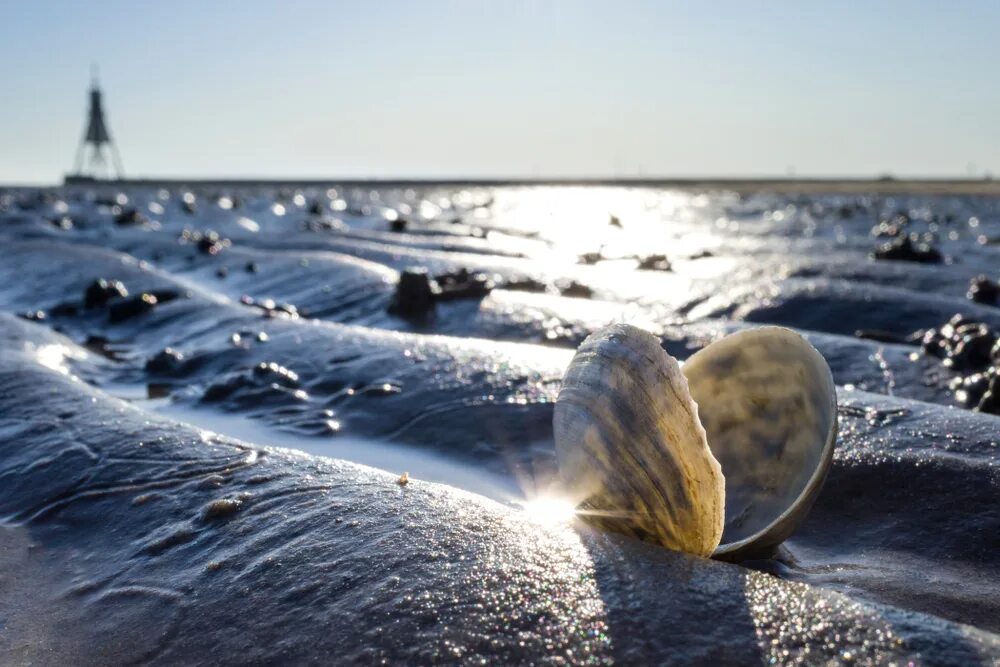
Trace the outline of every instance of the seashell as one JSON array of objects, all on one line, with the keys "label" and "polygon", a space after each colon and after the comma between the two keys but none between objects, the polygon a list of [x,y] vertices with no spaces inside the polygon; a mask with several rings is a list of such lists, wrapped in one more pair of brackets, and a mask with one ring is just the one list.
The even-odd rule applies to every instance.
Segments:
[{"label": "seashell", "polygon": [[561,476],[574,501],[582,500],[588,520],[609,529],[625,533],[678,550],[706,556],[712,553],[722,537],[725,488],[720,464],[712,455],[685,377],[676,360],[665,353],[654,336],[629,325],[617,324],[590,335],[581,345],[567,369],[554,411],[555,448]]},{"label": "seashell", "polygon": [[822,356],[798,334],[782,327],[766,327],[734,333],[705,347],[681,366],[660,347],[657,338],[628,324],[615,324],[590,336],[581,346],[567,370],[554,413],[556,454],[563,486],[581,506],[581,515],[602,527],[681,551],[729,560],[766,557],[800,525],[818,494],[831,463],[836,434],[836,393],[830,370]]}]

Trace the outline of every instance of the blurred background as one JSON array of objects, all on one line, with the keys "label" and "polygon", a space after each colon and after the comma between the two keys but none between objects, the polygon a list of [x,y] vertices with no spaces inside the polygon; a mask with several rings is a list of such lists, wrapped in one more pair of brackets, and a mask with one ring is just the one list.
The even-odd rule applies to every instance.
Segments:
[{"label": "blurred background", "polygon": [[479,2],[451,0],[412,2],[264,2],[74,2],[0,2],[0,128],[0,183],[54,183],[69,169],[84,126],[91,64],[99,65],[108,122],[130,176],[345,178],[733,176],[930,176],[981,177],[1000,167],[1000,87],[996,86],[1000,3],[974,0],[949,3],[915,1],[802,3],[792,2]]}]

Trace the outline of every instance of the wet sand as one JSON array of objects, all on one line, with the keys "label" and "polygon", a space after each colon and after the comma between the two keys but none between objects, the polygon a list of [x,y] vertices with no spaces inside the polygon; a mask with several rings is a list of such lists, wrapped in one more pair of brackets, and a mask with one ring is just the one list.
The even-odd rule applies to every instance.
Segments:
[{"label": "wet sand", "polygon": [[[971,279],[999,279],[1000,199],[960,195],[777,194],[610,187],[321,188],[299,185],[202,184],[193,189],[158,187],[0,191],[0,406],[0,466],[5,554],[26,576],[0,582],[7,633],[0,636],[0,657],[56,663],[78,654],[82,663],[158,659],[164,662],[378,660],[716,663],[917,660],[925,664],[992,663],[999,654],[999,421],[989,397],[1000,308],[986,290],[969,299]],[[762,323],[787,325],[805,334],[830,363],[838,389],[840,436],[830,477],[809,519],[774,559],[733,565],[688,557],[532,514],[531,500],[552,483],[551,417],[562,371],[579,342],[594,329],[620,319],[645,327],[680,359],[727,332]],[[41,609],[65,632],[31,634],[25,621]],[[880,247],[905,241],[897,259],[876,259]]]}]

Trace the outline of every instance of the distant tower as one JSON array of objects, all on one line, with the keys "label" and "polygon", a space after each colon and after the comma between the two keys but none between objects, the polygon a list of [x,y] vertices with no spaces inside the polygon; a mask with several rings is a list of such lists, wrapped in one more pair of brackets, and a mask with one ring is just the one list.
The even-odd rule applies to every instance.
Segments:
[{"label": "distant tower", "polygon": [[92,83],[90,91],[90,103],[86,131],[77,150],[74,166],[74,175],[78,177],[87,177],[94,178],[111,177],[110,165],[105,152],[110,153],[113,162],[115,178],[121,179],[124,174],[119,153],[116,146],[111,139],[104,116],[101,91],[98,86],[96,66],[92,66]]}]

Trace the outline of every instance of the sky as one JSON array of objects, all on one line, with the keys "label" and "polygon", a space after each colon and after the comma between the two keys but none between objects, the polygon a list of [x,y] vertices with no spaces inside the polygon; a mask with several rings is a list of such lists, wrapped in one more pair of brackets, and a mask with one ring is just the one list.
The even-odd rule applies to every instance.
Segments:
[{"label": "sky", "polygon": [[963,176],[1000,171],[999,1],[988,0],[925,1],[667,1],[307,0],[216,2],[0,0],[0,183],[53,183],[69,170],[84,126],[91,63],[98,64],[109,125],[129,176],[236,177],[422,177],[849,176]]}]

